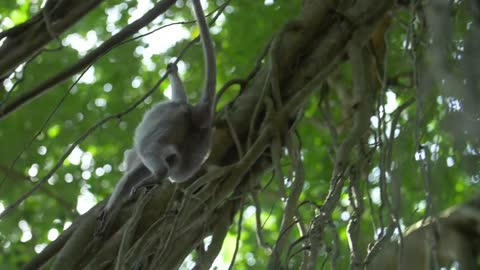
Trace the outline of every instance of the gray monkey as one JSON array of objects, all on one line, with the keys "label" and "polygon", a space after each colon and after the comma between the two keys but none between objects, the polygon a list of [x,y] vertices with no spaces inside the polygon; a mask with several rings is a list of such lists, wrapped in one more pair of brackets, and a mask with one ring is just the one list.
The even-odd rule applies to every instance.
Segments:
[{"label": "gray monkey", "polygon": [[214,114],[216,79],[216,65],[215,54],[207,23],[199,0],[192,0],[194,12],[198,25],[204,54],[205,68],[205,83],[200,101],[194,105],[188,103],[187,96],[175,64],[168,64],[169,75],[172,91],[172,97],[170,101],[158,103],[145,113],[143,118],[135,131],[133,149],[126,150],[124,159],[127,168],[126,172],[117,184],[115,189],[99,217],[101,221],[99,232],[103,232],[109,221],[113,208],[119,206],[128,199],[141,187],[160,183],[166,176],[171,182],[181,183],[186,181],[194,175],[200,168],[209,155],[211,146],[212,124]]}]

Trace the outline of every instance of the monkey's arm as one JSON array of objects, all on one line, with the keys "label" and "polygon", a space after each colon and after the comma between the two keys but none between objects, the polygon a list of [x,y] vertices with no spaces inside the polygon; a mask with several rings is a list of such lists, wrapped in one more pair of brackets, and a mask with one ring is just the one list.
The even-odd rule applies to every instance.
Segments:
[{"label": "monkey's arm", "polygon": [[172,101],[181,101],[188,102],[185,89],[181,80],[178,74],[178,69],[176,65],[177,64],[171,63],[167,65],[167,70],[169,70],[169,79],[171,84],[172,92]]},{"label": "monkey's arm", "polygon": [[179,162],[181,158],[179,153],[175,145],[162,145],[154,140],[149,142],[145,142],[139,145],[138,149],[141,161],[150,171],[154,175],[158,178],[164,178],[169,170]]}]

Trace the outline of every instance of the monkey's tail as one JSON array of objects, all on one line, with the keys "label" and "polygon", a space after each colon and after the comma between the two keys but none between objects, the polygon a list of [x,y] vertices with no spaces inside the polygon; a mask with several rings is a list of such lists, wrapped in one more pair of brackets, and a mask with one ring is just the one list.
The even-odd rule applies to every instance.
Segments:
[{"label": "monkey's tail", "polygon": [[213,106],[215,98],[216,80],[216,62],[214,49],[213,42],[210,35],[209,30],[201,4],[199,0],[192,0],[193,2],[194,13],[199,27],[200,35],[202,41],[202,45],[204,53],[205,77],[205,83],[201,99],[201,103],[211,104],[212,111],[213,113]]}]

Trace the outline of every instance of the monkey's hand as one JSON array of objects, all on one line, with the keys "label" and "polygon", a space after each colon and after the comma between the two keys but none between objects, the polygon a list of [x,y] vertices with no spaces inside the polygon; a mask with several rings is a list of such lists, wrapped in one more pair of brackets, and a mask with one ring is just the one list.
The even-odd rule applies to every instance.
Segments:
[{"label": "monkey's hand", "polygon": [[167,71],[171,73],[176,73],[178,72],[178,68],[176,64],[174,63],[169,63],[167,66]]}]

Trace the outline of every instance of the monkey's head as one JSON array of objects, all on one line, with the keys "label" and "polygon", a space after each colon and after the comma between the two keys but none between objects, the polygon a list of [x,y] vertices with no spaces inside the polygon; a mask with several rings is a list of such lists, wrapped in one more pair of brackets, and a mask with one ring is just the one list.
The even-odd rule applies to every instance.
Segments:
[{"label": "monkey's head", "polygon": [[209,156],[211,147],[211,134],[212,129],[208,128],[200,129],[192,128],[196,130],[190,133],[190,135],[178,148],[177,156],[167,156],[170,161],[164,160],[167,162],[171,162],[170,168],[168,171],[168,176],[170,181],[178,183],[185,182],[194,176],[199,170]]}]

